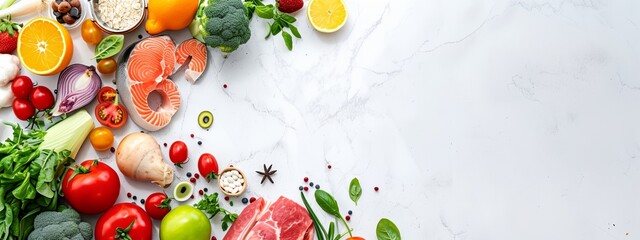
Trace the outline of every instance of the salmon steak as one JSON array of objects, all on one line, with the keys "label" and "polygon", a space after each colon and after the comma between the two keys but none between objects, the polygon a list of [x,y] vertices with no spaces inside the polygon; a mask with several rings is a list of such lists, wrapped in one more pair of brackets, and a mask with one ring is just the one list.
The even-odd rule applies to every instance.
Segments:
[{"label": "salmon steak", "polygon": [[177,47],[169,36],[159,36],[149,37],[133,44],[123,51],[118,62],[117,79],[118,91],[124,104],[129,110],[129,117],[140,127],[148,131],[157,131],[167,126],[180,107],[181,99],[178,89],[171,78],[175,71],[179,71],[178,66],[188,67],[185,73],[185,78],[193,84],[202,74],[205,70],[207,65],[207,49],[205,45],[194,39],[187,40]]},{"label": "salmon steak", "polygon": [[190,57],[192,58],[188,63],[188,68],[185,72],[185,79],[193,84],[197,81],[204,72],[206,68],[207,64],[207,47],[203,43],[196,39],[188,39],[180,44],[177,48],[175,54],[177,64],[181,65],[185,64]]}]

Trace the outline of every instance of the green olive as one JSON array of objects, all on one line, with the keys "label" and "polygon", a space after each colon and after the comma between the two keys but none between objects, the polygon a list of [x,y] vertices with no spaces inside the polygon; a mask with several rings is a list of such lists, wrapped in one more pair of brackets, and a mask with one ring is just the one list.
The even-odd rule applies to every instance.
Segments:
[{"label": "green olive", "polygon": [[210,127],[213,123],[213,116],[211,112],[209,111],[204,111],[200,113],[198,117],[198,123],[201,128],[206,129]]},{"label": "green olive", "polygon": [[188,182],[180,182],[174,189],[174,198],[178,201],[185,201],[190,198],[193,192],[193,185],[192,185]]}]

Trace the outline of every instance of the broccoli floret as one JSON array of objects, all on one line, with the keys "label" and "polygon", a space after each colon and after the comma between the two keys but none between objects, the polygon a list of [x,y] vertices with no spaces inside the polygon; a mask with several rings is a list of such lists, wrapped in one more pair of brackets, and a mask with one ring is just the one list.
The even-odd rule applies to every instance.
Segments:
[{"label": "broccoli floret", "polygon": [[248,41],[251,35],[249,26],[249,22],[244,5],[241,0],[201,0],[198,11],[190,27],[190,31],[195,38],[203,42],[208,46],[220,48],[224,52],[232,52],[240,46]]},{"label": "broccoli floret", "polygon": [[78,225],[79,230],[82,238],[87,239],[92,239],[93,235],[93,230],[91,224],[90,224],[86,222],[80,222]]},{"label": "broccoli floret", "polygon": [[80,216],[75,210],[71,209],[66,209],[60,212],[49,211],[40,213],[34,220],[34,228],[39,229],[51,225],[57,225],[63,222],[70,221],[76,223],[76,224],[80,222]]},{"label": "broccoli floret", "polygon": [[66,209],[61,212],[56,212],[50,211],[39,214],[34,221],[34,230],[29,234],[28,239],[31,240],[57,240],[61,239],[76,240],[92,239],[93,232],[90,224],[80,221],[80,216],[74,209]]}]

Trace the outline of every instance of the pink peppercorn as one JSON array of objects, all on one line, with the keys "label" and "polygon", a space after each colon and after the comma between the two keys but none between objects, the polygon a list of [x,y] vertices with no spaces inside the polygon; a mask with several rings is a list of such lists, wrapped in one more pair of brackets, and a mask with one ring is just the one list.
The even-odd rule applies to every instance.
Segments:
[{"label": "pink peppercorn", "polygon": [[375,192],[379,191],[379,187],[374,187],[374,191],[377,191]]},{"label": "pink peppercorn", "polygon": [[309,180],[308,176],[307,178],[306,176],[304,179],[304,182],[308,182]]},{"label": "pink peppercorn", "polygon": [[190,178],[190,182],[192,183],[195,183],[196,181],[196,179],[194,178]]},{"label": "pink peppercorn", "polygon": [[347,215],[345,218],[347,221],[350,221],[351,217]]}]

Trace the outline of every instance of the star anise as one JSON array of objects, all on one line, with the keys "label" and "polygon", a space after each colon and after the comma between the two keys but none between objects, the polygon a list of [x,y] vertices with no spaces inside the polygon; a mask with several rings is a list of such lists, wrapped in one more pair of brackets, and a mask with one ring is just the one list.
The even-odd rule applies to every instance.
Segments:
[{"label": "star anise", "polygon": [[271,165],[267,168],[266,164],[263,164],[264,172],[257,171],[255,172],[263,176],[262,181],[261,179],[261,183],[262,185],[267,178],[271,183],[275,183],[274,182],[271,176],[277,172],[277,170],[270,170],[272,169],[272,165]]}]

